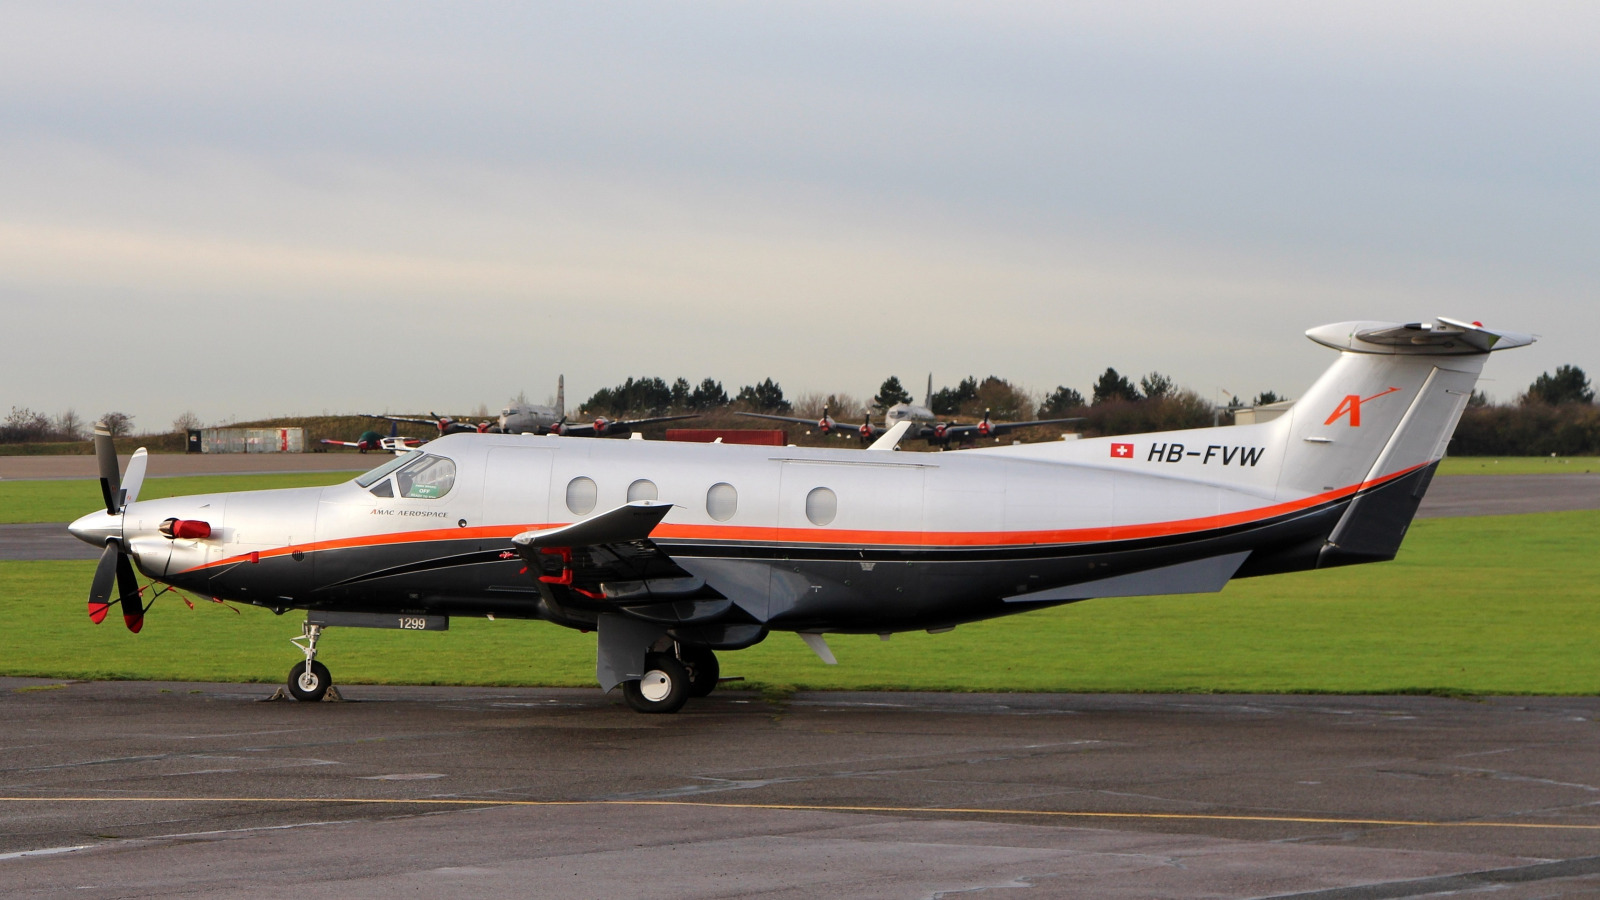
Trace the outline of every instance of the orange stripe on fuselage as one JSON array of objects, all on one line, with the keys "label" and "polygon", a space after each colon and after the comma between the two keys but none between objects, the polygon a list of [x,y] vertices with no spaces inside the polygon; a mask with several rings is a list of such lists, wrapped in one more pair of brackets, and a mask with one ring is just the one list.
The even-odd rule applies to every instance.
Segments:
[{"label": "orange stripe on fuselage", "polygon": [[[1408,475],[1426,466],[1426,462],[1375,480],[1296,500],[1234,513],[1163,522],[1075,529],[986,532],[920,532],[864,530],[829,530],[822,528],[782,528],[774,526],[658,525],[651,535],[651,539],[804,544],[821,546],[924,547],[1009,547],[1048,544],[1100,543],[1187,534],[1241,525],[1285,515],[1345,497]],[[527,524],[395,532],[292,545],[273,550],[258,551],[259,558],[273,558],[296,552],[310,552],[431,542],[482,539],[509,539],[522,532],[560,527],[569,523],[531,523]],[[251,554],[242,554],[186,570],[194,571],[247,562]]]}]

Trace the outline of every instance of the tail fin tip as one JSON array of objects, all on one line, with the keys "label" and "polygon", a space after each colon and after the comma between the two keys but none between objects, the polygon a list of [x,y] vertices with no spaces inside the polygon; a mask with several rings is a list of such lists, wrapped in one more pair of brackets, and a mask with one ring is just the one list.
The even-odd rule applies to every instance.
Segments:
[{"label": "tail fin tip", "polygon": [[1539,339],[1538,335],[1488,328],[1477,322],[1469,322],[1440,316],[1432,323],[1416,322],[1404,324],[1375,321],[1355,321],[1330,324],[1308,330],[1305,335],[1315,342],[1339,350],[1380,354],[1456,355],[1485,353],[1529,345]]}]

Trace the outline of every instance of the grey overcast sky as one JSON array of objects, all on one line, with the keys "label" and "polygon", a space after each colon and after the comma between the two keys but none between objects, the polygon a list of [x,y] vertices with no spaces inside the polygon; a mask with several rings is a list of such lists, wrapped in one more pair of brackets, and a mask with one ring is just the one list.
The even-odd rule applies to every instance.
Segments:
[{"label": "grey overcast sky", "polygon": [[1544,335],[1536,347],[1495,356],[1484,387],[1505,401],[1563,362],[1600,376],[1600,4],[1520,2],[828,3],[31,3],[0,4],[0,405],[93,416],[117,408],[154,430],[190,409],[209,422],[293,413],[494,409],[520,390],[541,401],[565,372],[571,402],[632,375],[715,377],[729,389],[771,376],[793,397],[816,390],[870,396],[889,373],[915,387],[996,373],[1041,393],[1063,383],[1084,392],[1108,364],[1131,376],[1157,369],[1207,396],[1272,389],[1295,397],[1332,358],[1300,335],[1314,324],[1361,318],[1409,321],[1447,314]]}]

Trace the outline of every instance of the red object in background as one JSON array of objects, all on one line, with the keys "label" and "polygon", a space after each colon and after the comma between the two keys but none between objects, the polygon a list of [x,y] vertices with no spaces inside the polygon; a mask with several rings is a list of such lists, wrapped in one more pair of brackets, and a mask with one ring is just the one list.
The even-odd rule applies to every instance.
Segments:
[{"label": "red object in background", "polygon": [[784,446],[786,442],[784,430],[748,429],[667,429],[666,440],[685,442],[710,443],[720,437],[723,443],[775,446]]},{"label": "red object in background", "polygon": [[1134,445],[1130,443],[1111,443],[1110,455],[1115,458],[1132,458],[1134,451]]}]

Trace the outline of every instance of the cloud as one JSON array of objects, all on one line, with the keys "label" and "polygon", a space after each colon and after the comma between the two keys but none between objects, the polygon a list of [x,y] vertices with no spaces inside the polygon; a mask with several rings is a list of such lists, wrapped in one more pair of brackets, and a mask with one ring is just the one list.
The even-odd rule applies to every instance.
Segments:
[{"label": "cloud", "polygon": [[[579,395],[634,374],[720,378],[731,386],[774,376],[790,391],[871,393],[886,374],[1004,374],[1042,391],[1062,382],[1082,389],[1107,364],[1135,373],[1157,368],[1201,389],[1297,391],[1327,360],[1295,334],[1322,321],[1457,314],[1551,335],[1543,344],[1490,365],[1508,397],[1539,372],[1568,361],[1600,368],[1579,335],[1596,330],[1597,144],[1600,61],[1587,50],[1595,15],[1587,6],[1209,4],[1086,6],[1016,3],[556,7],[505,3],[462,10],[405,5],[6,5],[0,21],[0,303],[31,339],[0,366],[12,403],[52,408],[121,390],[159,421],[193,405],[206,417],[363,406],[465,408],[525,389],[539,396],[561,371]],[[129,360],[148,355],[199,359],[209,376],[172,388]],[[90,346],[113,324],[118,348],[61,366],[62,349]]]}]

